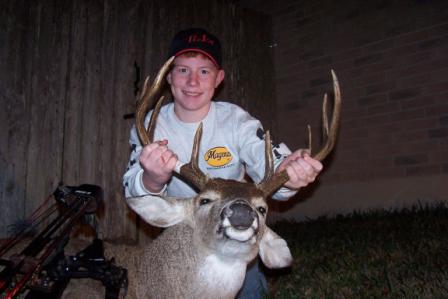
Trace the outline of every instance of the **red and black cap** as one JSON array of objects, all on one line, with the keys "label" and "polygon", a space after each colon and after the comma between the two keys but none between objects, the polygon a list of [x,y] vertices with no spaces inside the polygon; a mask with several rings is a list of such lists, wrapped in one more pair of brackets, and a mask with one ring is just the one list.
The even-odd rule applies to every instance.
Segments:
[{"label": "red and black cap", "polygon": [[174,56],[178,56],[184,53],[189,51],[198,52],[206,56],[211,59],[218,68],[221,68],[222,58],[221,49],[221,45],[217,37],[211,34],[205,30],[200,28],[191,28],[179,32],[175,35],[171,43],[169,50],[169,57]]}]

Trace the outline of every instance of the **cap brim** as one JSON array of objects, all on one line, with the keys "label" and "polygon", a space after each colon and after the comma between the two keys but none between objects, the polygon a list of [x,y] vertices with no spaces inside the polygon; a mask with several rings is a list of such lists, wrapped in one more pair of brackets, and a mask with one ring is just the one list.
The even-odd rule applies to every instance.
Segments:
[{"label": "cap brim", "polygon": [[203,50],[195,48],[186,48],[188,49],[183,49],[175,54],[176,57],[182,55],[183,53],[190,52],[197,52],[202,54],[209,58],[218,68],[219,70],[221,67],[217,62],[210,54]]}]

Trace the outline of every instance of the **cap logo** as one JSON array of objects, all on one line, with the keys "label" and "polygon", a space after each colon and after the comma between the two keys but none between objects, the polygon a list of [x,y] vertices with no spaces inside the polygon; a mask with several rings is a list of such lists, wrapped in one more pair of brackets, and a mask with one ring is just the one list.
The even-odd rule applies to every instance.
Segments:
[{"label": "cap logo", "polygon": [[210,39],[206,34],[198,35],[200,34],[193,34],[189,36],[188,35],[187,42],[189,43],[193,43],[200,42],[207,43],[211,45],[215,44],[214,43],[214,40]]}]

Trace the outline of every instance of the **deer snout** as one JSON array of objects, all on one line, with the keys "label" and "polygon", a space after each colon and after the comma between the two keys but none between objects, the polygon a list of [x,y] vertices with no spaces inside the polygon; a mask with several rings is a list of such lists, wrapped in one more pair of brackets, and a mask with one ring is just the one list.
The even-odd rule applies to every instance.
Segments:
[{"label": "deer snout", "polygon": [[232,226],[237,229],[241,230],[245,230],[252,226],[252,224],[257,214],[253,211],[252,207],[244,202],[238,201],[228,207],[227,215],[231,214],[228,218]]}]

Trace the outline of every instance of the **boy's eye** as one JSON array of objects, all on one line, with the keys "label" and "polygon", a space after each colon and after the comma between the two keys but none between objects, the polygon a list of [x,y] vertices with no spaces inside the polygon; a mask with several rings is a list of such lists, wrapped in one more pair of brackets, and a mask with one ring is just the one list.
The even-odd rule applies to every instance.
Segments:
[{"label": "boy's eye", "polygon": [[176,72],[183,74],[188,72],[188,68],[180,66],[176,66],[175,69]]},{"label": "boy's eye", "polygon": [[205,69],[202,69],[201,72],[202,76],[203,75],[209,74],[209,71]]}]

